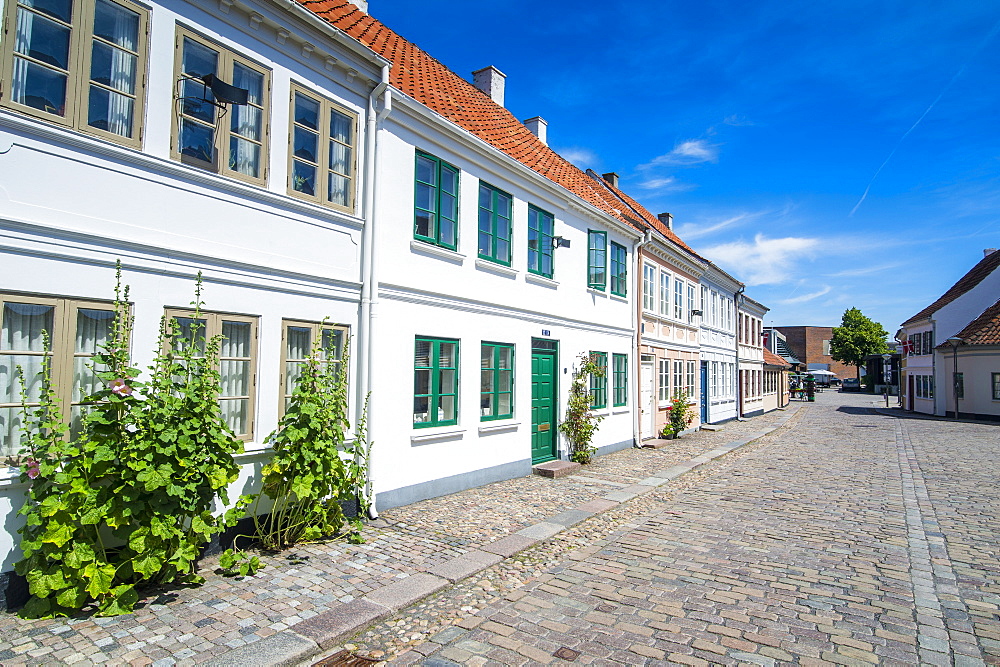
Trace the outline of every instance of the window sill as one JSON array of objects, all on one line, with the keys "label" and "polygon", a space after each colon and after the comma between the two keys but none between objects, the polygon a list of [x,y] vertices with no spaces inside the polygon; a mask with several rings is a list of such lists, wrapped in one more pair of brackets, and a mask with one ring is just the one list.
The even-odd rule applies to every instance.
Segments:
[{"label": "window sill", "polygon": [[489,423],[482,425],[478,428],[479,435],[488,435],[494,433],[513,431],[519,430],[520,422],[502,422],[500,423]]},{"label": "window sill", "polygon": [[518,270],[487,260],[477,258],[475,264],[477,269],[490,271],[497,274],[512,278],[516,278],[519,273]]},{"label": "window sill", "polygon": [[596,296],[607,297],[608,295],[604,290],[600,290],[596,288],[592,287],[588,287],[586,291]]},{"label": "window sill", "polygon": [[457,429],[453,426],[449,427],[439,427],[439,429],[428,429],[432,432],[421,433],[415,434],[410,436],[411,445],[419,445],[437,441],[454,440],[463,439],[466,429]]},{"label": "window sill", "polygon": [[628,297],[614,294],[611,294],[610,297],[613,300],[618,301],[623,303],[627,303],[628,301]]},{"label": "window sill", "polygon": [[433,256],[448,260],[458,264],[464,263],[466,256],[453,250],[431,244],[427,242],[418,240],[411,240],[410,245],[411,251]]},{"label": "window sill", "polygon": [[612,410],[611,414],[616,415],[627,414],[631,412],[627,406],[621,406]]},{"label": "window sill", "polygon": [[557,289],[560,283],[550,278],[535,274],[529,272],[525,274],[525,281],[554,289]]}]

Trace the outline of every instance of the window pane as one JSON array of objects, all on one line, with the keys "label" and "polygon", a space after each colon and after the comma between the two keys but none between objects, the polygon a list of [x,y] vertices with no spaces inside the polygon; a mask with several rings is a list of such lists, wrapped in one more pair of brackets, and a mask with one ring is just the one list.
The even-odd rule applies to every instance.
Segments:
[{"label": "window pane", "polygon": [[63,70],[68,70],[69,61],[70,28],[47,18],[23,9],[17,9],[17,31],[15,35],[15,52],[32,58],[41,62]]},{"label": "window pane", "polygon": [[320,107],[318,102],[299,93],[295,93],[295,100],[294,120],[296,124],[302,125],[318,132],[319,126],[319,117]]},{"label": "window pane", "polygon": [[297,382],[301,375],[304,364],[298,361],[290,362],[286,362],[285,373],[285,394],[290,396],[293,392]]},{"label": "window pane", "polygon": [[457,196],[458,178],[458,172],[450,167],[443,165],[441,167],[441,188],[442,192]]},{"label": "window pane", "polygon": [[63,74],[19,58],[14,58],[11,97],[15,102],[59,116],[65,116],[67,78]]},{"label": "window pane", "polygon": [[432,227],[434,218],[433,214],[422,210],[417,210],[415,213],[415,233],[420,236],[429,237],[432,235]]},{"label": "window pane", "polygon": [[[211,49],[185,36],[183,42],[183,49],[181,70],[185,74],[199,79],[208,74],[217,74],[218,53]],[[202,87],[199,82],[198,87]]]},{"label": "window pane", "polygon": [[[88,396],[103,388],[102,383],[92,366],[94,362],[91,357],[74,357],[74,375],[72,397],[72,402],[77,403],[83,400]],[[97,370],[105,370],[103,367]]]},{"label": "window pane", "polygon": [[440,370],[438,374],[439,389],[441,393],[454,393],[456,388],[456,372],[453,370]]},{"label": "window pane", "polygon": [[431,393],[430,382],[430,370],[415,370],[414,393],[417,395],[426,395]]},{"label": "window pane", "polygon": [[210,90],[206,89],[200,81],[190,80],[184,80],[181,86],[182,96],[182,107],[181,111],[184,115],[192,117],[214,125],[215,121],[216,107],[202,99],[210,100],[214,99]]},{"label": "window pane", "polygon": [[457,199],[456,197],[446,193],[441,193],[440,198],[440,210],[442,217],[443,217],[451,221],[455,220],[457,216]]},{"label": "window pane", "polygon": [[293,155],[298,158],[314,163],[318,163],[318,156],[319,138],[317,134],[299,127],[295,127],[293,133]]},{"label": "window pane", "polygon": [[315,195],[316,178],[317,168],[294,159],[292,170],[292,185],[293,189],[308,195]]},{"label": "window pane", "polygon": [[234,133],[251,140],[257,142],[261,141],[262,133],[262,110],[258,107],[250,105],[230,105],[230,130]]},{"label": "window pane", "polygon": [[251,336],[251,324],[248,322],[230,321],[222,321],[222,330],[223,338],[220,353],[220,357],[239,357],[250,358]]},{"label": "window pane", "polygon": [[100,38],[124,49],[134,52],[138,50],[138,42],[140,19],[139,14],[126,8],[106,0],[97,0],[95,8],[94,27],[94,36]]},{"label": "window pane", "polygon": [[134,100],[129,97],[113,92],[101,87],[91,85],[88,103],[88,122],[89,126],[126,137],[133,137]]},{"label": "window pane", "polygon": [[130,53],[113,47],[99,41],[95,41],[92,48],[90,77],[93,81],[126,93],[131,94],[135,92],[137,57]]},{"label": "window pane", "polygon": [[322,341],[321,346],[324,359],[342,359],[343,351],[343,344],[344,332],[340,330],[330,329],[324,329],[322,332]]},{"label": "window pane", "polygon": [[29,7],[39,12],[58,19],[67,23],[71,22],[72,14],[72,0],[19,0],[18,4],[22,6]]},{"label": "window pane", "polygon": [[21,430],[21,409],[18,407],[8,407],[6,408],[0,408],[0,456],[9,456],[17,454],[20,448]]},{"label": "window pane", "polygon": [[54,307],[47,305],[5,302],[2,316],[3,324],[0,336],[0,349],[15,351],[31,351],[40,352],[45,350],[42,332],[47,331],[51,335],[53,329]]},{"label": "window pane", "polygon": [[203,125],[182,118],[180,121],[181,127],[179,146],[179,150],[181,154],[201,161],[210,163],[214,161],[214,128]]},{"label": "window pane", "polygon": [[193,342],[194,347],[203,354],[205,348],[206,324],[206,320],[183,317],[174,317],[175,325],[174,329],[175,333],[174,348],[176,350],[182,349],[184,341]]},{"label": "window pane", "polygon": [[331,140],[329,148],[329,169],[342,174],[349,174],[350,170],[351,156],[351,148]]},{"label": "window pane", "polygon": [[260,176],[260,153],[261,149],[260,145],[245,140],[237,137],[231,137],[230,142],[229,165],[230,170],[244,175],[256,178]]},{"label": "window pane", "polygon": [[248,396],[250,385],[250,361],[226,360],[220,362],[220,396]]},{"label": "window pane", "polygon": [[415,347],[415,368],[427,368],[431,367],[431,359],[430,359],[432,344],[430,341],[418,340]]},{"label": "window pane", "polygon": [[42,384],[42,367],[43,355],[0,355],[0,404],[9,403],[21,403],[21,387],[17,375],[17,367],[22,368],[24,385],[28,402],[33,404],[39,400]]},{"label": "window pane", "polygon": [[437,184],[436,173],[436,166],[435,162],[422,156],[418,156],[416,162],[416,181],[428,184],[432,186]]},{"label": "window pane", "polygon": [[425,397],[414,397],[414,423],[423,423],[429,421],[429,398]]},{"label": "window pane", "polygon": [[498,402],[497,411],[499,415],[511,415],[513,411],[512,406],[512,394],[508,393],[501,393],[498,397]]},{"label": "window pane", "polygon": [[442,368],[454,368],[456,364],[455,354],[456,350],[456,344],[452,342],[442,342],[440,345],[439,366]]},{"label": "window pane", "polygon": [[248,434],[248,417],[249,399],[231,399],[220,401],[220,406],[223,417],[230,429],[237,435],[244,435]]},{"label": "window pane", "polygon": [[[238,88],[245,89],[248,91],[248,102],[251,107],[258,107],[263,105],[263,86],[264,78],[263,74],[240,63],[233,63],[233,77],[232,84]],[[233,111],[241,107],[233,104]]]},{"label": "window pane", "polygon": [[333,203],[344,206],[348,206],[349,180],[345,177],[332,173],[328,175],[328,189],[327,200]]},{"label": "window pane", "polygon": [[457,227],[453,221],[445,218],[440,219],[438,235],[440,243],[445,245],[454,247],[457,242]]},{"label": "window pane", "polygon": [[456,398],[453,396],[442,396],[440,399],[440,403],[438,413],[438,418],[440,421],[449,420],[454,420],[456,417]]},{"label": "window pane", "polygon": [[351,144],[351,132],[353,123],[351,118],[335,110],[332,110],[330,121],[330,138],[344,144]]}]

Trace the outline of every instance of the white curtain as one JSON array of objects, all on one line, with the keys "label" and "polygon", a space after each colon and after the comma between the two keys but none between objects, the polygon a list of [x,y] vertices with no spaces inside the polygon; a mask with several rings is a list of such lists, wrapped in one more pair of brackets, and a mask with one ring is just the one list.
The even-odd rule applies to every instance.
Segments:
[{"label": "white curtain", "polygon": [[248,396],[250,391],[250,376],[251,326],[249,322],[223,321],[222,326],[223,337],[220,352],[220,405],[223,415],[232,431],[240,436],[248,432],[247,423],[249,398],[226,398]]},{"label": "white curtain", "polygon": [[237,64],[233,68],[233,86],[248,90],[248,105],[232,105],[231,130],[232,134],[230,146],[230,168],[239,173],[253,177],[260,177],[260,144],[262,137],[262,115],[263,91],[263,76],[259,73]]},{"label": "white curtain", "polygon": [[108,131],[121,136],[131,137],[132,133],[134,106],[133,97],[136,91],[137,57],[133,54],[138,50],[139,28],[139,15],[129,10],[105,0],[97,0],[95,24],[99,21],[111,34],[101,35],[120,48],[114,48],[95,42],[94,49],[103,48],[111,48],[109,80],[110,87],[122,93],[108,92],[107,105]]},{"label": "white curtain", "polygon": [[21,418],[21,388],[18,380],[17,367],[22,369],[27,399],[30,403],[39,400],[42,384],[41,370],[45,348],[43,332],[53,332],[54,306],[6,302],[3,308],[2,317],[3,323],[0,332],[0,404],[18,404],[0,409],[0,454],[7,455],[16,454],[20,446]]},{"label": "white curtain", "polygon": [[[14,53],[29,53],[33,24],[33,13],[17,8],[16,32],[14,38]],[[11,98],[17,103],[26,104],[26,99],[28,71],[28,61],[14,56],[13,61],[13,66]]]}]

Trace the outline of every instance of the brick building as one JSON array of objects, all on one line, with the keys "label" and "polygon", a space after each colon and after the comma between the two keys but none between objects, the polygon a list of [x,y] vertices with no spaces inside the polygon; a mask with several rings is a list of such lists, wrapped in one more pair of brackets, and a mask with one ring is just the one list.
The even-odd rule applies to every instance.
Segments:
[{"label": "brick building", "polygon": [[830,354],[830,342],[832,338],[832,327],[798,326],[780,326],[774,328],[785,336],[787,347],[794,356],[804,364],[805,370],[828,370],[836,374],[838,379],[854,378],[858,376],[856,367],[833,360]]}]

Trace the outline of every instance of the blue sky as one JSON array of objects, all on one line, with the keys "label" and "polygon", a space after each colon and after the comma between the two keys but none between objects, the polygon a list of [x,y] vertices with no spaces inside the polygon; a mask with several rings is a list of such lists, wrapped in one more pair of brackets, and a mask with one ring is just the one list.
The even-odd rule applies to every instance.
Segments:
[{"label": "blue sky", "polygon": [[688,244],[748,285],[747,294],[770,308],[766,324],[836,326],[847,307],[858,307],[893,334],[900,323],[934,300],[983,257],[983,249],[1000,245],[1000,3],[991,1],[817,2],[636,0],[632,2],[538,2],[472,3],[437,0],[370,0],[369,12],[467,79],[473,70],[493,64],[506,74],[506,106],[520,119],[540,115],[548,121],[549,145],[582,167],[620,173],[622,187],[655,213],[673,212],[676,230]]}]

